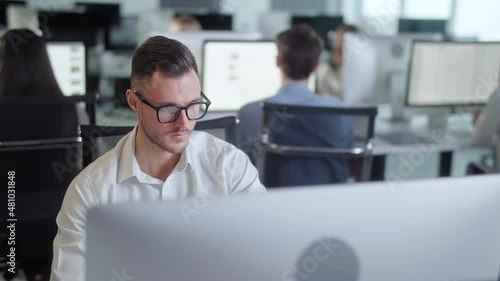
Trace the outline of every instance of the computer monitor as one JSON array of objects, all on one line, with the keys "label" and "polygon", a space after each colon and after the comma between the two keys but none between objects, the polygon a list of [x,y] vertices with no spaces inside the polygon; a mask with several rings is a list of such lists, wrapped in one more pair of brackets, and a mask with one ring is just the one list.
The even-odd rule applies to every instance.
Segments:
[{"label": "computer monitor", "polygon": [[266,195],[238,196],[227,198],[192,198],[179,201],[133,203],[98,207],[89,211],[87,223],[86,250],[87,280],[110,280],[119,276],[128,276],[129,280],[167,280],[186,281],[209,280],[292,280],[331,281],[400,280],[411,281],[434,280],[497,281],[500,269],[500,175],[481,176],[434,179],[415,181],[316,186],[302,188],[269,190]]},{"label": "computer monitor", "polygon": [[[281,84],[281,77],[279,69],[276,65],[276,58],[278,54],[277,48],[275,42],[271,41],[207,41],[204,45],[202,87],[203,91],[210,99],[212,103],[210,109],[214,111],[237,111],[244,105],[250,102],[256,101],[270,97],[277,93]],[[309,82],[309,87],[313,92],[315,89],[315,75],[311,75]]]},{"label": "computer monitor", "polygon": [[83,95],[87,93],[87,85],[86,81],[87,76],[86,71],[86,50],[83,42],[47,42],[47,48],[52,68],[56,77],[56,79],[64,95],[68,96],[75,95]]},{"label": "computer monitor", "polygon": [[438,32],[443,34],[447,34],[446,33],[447,20],[431,19],[399,19],[398,29],[398,33],[406,33],[410,32],[417,33],[425,33]]},{"label": "computer monitor", "polygon": [[402,86],[397,96],[393,96],[391,79],[402,75],[406,75],[410,58],[411,42],[415,40],[422,41],[439,41],[443,40],[443,35],[439,33],[415,33],[399,34],[395,36],[371,36],[361,33],[352,33],[348,32],[344,36],[343,53],[342,78],[344,90],[344,102],[349,105],[374,104],[390,103],[394,99],[399,99],[402,107],[404,103],[404,86]]},{"label": "computer monitor", "polygon": [[331,49],[331,38],[329,38],[328,33],[335,30],[338,26],[343,24],[343,16],[291,16],[291,25],[300,24],[308,24],[320,35],[324,42],[327,49]]},{"label": "computer monitor", "polygon": [[44,33],[45,37],[53,41],[83,41],[88,46],[103,44],[106,49],[110,46],[109,39],[110,30],[112,25],[118,25],[120,22],[120,4],[104,4],[96,3],[76,2],[73,10],[58,10],[55,12],[51,9],[38,11],[38,18],[40,27]]},{"label": "computer monitor", "polygon": [[411,54],[411,62],[408,76],[406,102],[407,106],[424,107],[438,107],[461,106],[481,105],[486,103],[494,89],[498,86],[500,74],[500,42],[414,42]]}]

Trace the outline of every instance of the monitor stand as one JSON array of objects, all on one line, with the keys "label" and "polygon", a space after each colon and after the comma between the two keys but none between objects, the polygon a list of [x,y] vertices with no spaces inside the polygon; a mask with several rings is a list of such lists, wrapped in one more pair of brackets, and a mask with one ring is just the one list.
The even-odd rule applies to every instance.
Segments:
[{"label": "monitor stand", "polygon": [[406,75],[401,72],[396,72],[391,74],[389,82],[390,97],[391,115],[391,119],[390,117],[391,122],[401,122],[406,123],[410,121],[405,115],[405,87]]},{"label": "monitor stand", "polygon": [[448,119],[451,113],[451,109],[449,108],[434,108],[432,109],[426,109],[427,113],[426,114],[428,118],[428,126],[427,124],[428,129],[439,129],[446,130],[448,126]]}]

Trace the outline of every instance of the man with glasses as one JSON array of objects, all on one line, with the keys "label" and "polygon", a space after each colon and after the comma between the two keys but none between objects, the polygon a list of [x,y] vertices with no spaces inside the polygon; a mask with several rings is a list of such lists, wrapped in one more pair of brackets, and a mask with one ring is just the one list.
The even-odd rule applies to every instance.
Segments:
[{"label": "man with glasses", "polygon": [[[210,104],[209,99],[201,91],[196,62],[190,51],[182,43],[160,36],[150,38],[136,50],[132,63],[131,88],[126,91],[128,105],[137,113],[138,123],[132,132],[122,138],[114,148],[93,162],[78,175],[69,186],[57,219],[59,230],[54,242],[54,254],[51,280],[84,281],[85,253],[85,231],[86,213],[92,206],[138,201],[154,201],[194,197],[211,198],[219,195],[261,193],[266,190],[259,180],[258,173],[245,154],[230,144],[203,132],[193,132],[196,121],[204,117]],[[180,212],[187,222],[193,214],[187,209]],[[194,199],[191,210],[197,207]],[[110,281],[114,277],[110,273]]]}]

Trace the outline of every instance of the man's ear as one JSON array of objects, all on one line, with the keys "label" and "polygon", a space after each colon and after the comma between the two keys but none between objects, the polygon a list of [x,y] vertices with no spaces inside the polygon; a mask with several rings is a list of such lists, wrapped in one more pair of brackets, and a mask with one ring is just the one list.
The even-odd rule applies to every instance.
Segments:
[{"label": "man's ear", "polygon": [[128,89],[126,92],[126,96],[127,102],[129,106],[134,112],[138,112],[138,108],[139,106],[138,101],[135,95],[131,89]]},{"label": "man's ear", "polygon": [[281,68],[281,60],[279,56],[276,56],[276,66],[279,68]]}]

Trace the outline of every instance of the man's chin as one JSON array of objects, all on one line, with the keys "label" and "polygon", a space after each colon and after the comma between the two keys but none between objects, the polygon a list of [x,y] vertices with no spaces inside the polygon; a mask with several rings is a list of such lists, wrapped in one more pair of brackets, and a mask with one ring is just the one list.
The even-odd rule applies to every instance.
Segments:
[{"label": "man's chin", "polygon": [[187,140],[178,142],[172,142],[164,146],[166,151],[167,151],[174,154],[179,154],[185,151],[186,148],[188,144],[188,138]]}]

